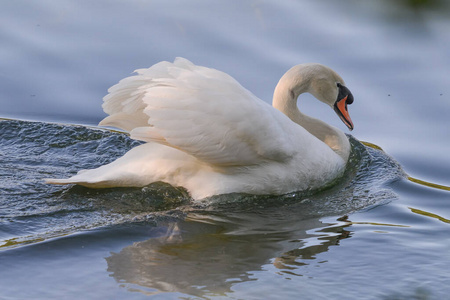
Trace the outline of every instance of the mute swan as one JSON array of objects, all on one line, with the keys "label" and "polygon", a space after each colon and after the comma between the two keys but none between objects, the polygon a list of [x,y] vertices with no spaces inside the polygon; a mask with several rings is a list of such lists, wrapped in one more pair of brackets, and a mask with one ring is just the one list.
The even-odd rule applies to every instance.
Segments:
[{"label": "mute swan", "polygon": [[195,65],[186,59],[178,58],[173,62],[160,62],[147,69],[136,70],[136,75],[125,78],[108,90],[109,94],[104,97],[103,109],[108,115],[99,125],[116,127],[128,131],[131,138],[147,142],[132,149],[122,157],[109,164],[90,170],[83,170],[69,179],[46,179],[49,184],[77,184],[94,188],[119,187],[140,187],[159,181],[186,188],[194,199],[235,192],[255,194],[282,194],[325,186],[343,174],[350,153],[350,142],[342,131],[319,120],[301,113],[297,106],[297,99],[300,94],[308,92],[334,109],[346,126],[352,131],[353,125],[347,110],[347,104],[353,103],[353,97],[340,76],[328,67],[318,64],[303,64],[295,66],[286,72],[275,88],[272,107],[255,96],[227,74],[217,70]]}]

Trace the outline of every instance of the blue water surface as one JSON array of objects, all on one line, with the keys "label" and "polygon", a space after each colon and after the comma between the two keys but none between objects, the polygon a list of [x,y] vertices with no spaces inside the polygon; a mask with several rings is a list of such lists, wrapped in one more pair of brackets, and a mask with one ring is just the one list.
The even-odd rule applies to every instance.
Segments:
[{"label": "blue water surface", "polygon": [[[13,299],[167,299],[446,299],[450,291],[450,235],[450,154],[450,76],[450,8],[446,1],[277,1],[29,1],[3,1],[0,12],[0,117],[6,118],[0,124],[0,298]],[[333,67],[344,79],[356,100],[349,108],[355,127],[352,136],[352,159],[344,179],[331,189],[314,194],[291,194],[280,197],[254,197],[250,195],[229,195],[194,204],[183,189],[158,184],[140,189],[92,190],[80,187],[47,186],[41,179],[48,177],[67,177],[81,169],[97,167],[115,159],[139,143],[121,133],[93,128],[105,115],[100,106],[108,88],[133,71],[179,55],[196,63],[225,71],[260,98],[270,104],[275,84],[286,70],[299,63],[318,62]],[[347,130],[333,112],[307,94],[298,101],[300,109],[341,129]]]}]

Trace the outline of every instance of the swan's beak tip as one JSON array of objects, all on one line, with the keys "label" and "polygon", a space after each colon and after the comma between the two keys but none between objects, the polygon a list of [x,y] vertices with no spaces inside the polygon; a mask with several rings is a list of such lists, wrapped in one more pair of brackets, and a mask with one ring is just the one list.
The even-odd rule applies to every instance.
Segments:
[{"label": "swan's beak tip", "polygon": [[[352,123],[351,119],[344,121],[344,124],[348,127],[349,131],[353,131],[354,127],[353,122]],[[348,122],[350,123],[347,123]]]},{"label": "swan's beak tip", "polygon": [[344,124],[348,127],[349,131],[353,131],[354,127],[352,120],[351,120],[349,115],[348,114],[348,118],[345,119]]}]

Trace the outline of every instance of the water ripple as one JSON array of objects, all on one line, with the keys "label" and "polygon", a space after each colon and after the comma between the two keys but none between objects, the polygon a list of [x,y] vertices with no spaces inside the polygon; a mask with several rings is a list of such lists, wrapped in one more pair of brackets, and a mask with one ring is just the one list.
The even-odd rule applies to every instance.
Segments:
[{"label": "water ripple", "polygon": [[279,196],[259,196],[236,194],[217,196],[193,204],[184,189],[172,187],[163,183],[158,183],[142,188],[122,188],[95,190],[77,186],[65,187],[45,185],[41,179],[49,177],[69,177],[81,169],[94,168],[112,161],[140,143],[131,139],[124,133],[85,127],[14,120],[5,120],[0,123],[0,161],[2,166],[0,188],[0,248],[9,248],[37,242],[86,230],[129,222],[138,222],[151,219],[162,213],[206,211],[227,212],[227,213],[275,209],[287,207],[302,219],[331,215],[343,215],[395,199],[396,195],[389,187],[389,183],[405,177],[404,173],[399,165],[381,150],[365,146],[351,136],[352,150],[349,164],[344,176],[332,187],[322,191],[310,191]]}]

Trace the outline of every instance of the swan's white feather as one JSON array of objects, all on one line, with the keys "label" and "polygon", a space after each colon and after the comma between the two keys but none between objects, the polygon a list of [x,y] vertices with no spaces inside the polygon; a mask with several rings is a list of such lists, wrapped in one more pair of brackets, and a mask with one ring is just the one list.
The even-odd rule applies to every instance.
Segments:
[{"label": "swan's white feather", "polygon": [[111,115],[100,124],[129,130],[132,138],[149,142],[158,142],[180,150],[192,155],[201,161],[217,166],[222,165],[230,166],[259,164],[263,160],[282,161],[291,157],[295,151],[290,136],[286,135],[286,126],[291,127],[286,117],[253,95],[230,76],[220,71],[197,66],[184,59],[177,58],[174,64],[160,63],[148,69],[137,70],[137,75],[123,79],[109,90],[110,94],[105,97],[104,110]]},{"label": "swan's white feather", "polygon": [[[230,76],[220,71],[195,65],[185,59],[177,58],[174,63],[162,62],[147,69],[136,70],[136,75],[125,78],[108,90],[109,94],[104,97],[103,109],[109,115],[99,125],[117,127],[129,131],[132,138],[148,142],[131,150],[122,157],[111,163],[95,169],[82,171],[68,179],[48,179],[47,183],[60,184],[76,183],[90,187],[143,186],[156,181],[163,181],[173,185],[185,187],[195,200],[217,194],[237,192],[260,194],[281,194],[299,190],[312,189],[320,187],[341,175],[345,167],[350,145],[342,132],[335,133],[331,126],[325,127],[331,137],[338,136],[346,152],[342,158],[326,144],[282,113],[256,97]],[[324,126],[315,121],[311,125]]]}]

